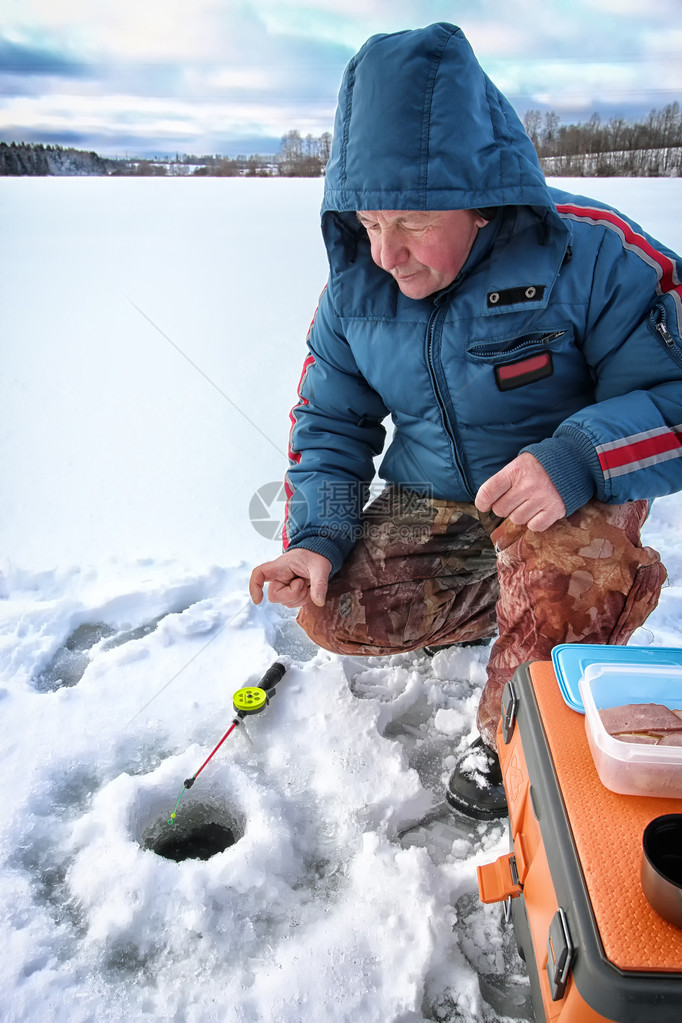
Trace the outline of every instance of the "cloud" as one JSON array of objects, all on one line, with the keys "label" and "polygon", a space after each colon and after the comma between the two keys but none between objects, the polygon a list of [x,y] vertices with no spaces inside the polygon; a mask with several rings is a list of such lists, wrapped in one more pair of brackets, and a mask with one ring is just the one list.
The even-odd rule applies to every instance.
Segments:
[{"label": "cloud", "polygon": [[50,76],[72,78],[81,78],[91,74],[92,70],[84,60],[71,58],[57,47],[50,48],[19,39],[0,36],[0,67],[4,76]]},{"label": "cloud", "polygon": [[[147,47],[142,47],[139,24],[132,40],[126,35],[120,9],[104,19],[112,32],[105,44],[88,31],[80,43],[83,53],[88,52],[91,61],[53,63],[52,71],[74,67],[73,81],[51,81],[48,89],[31,84],[33,61],[16,56],[17,75],[24,74],[25,86],[8,88],[0,105],[0,132],[3,138],[43,140],[74,129],[81,136],[108,140],[107,150],[132,147],[173,149],[200,148],[202,152],[232,152],[246,140],[263,141],[259,151],[276,151],[282,134],[294,128],[307,135],[330,130],[342,71],[354,49],[335,40],[317,40],[305,34],[276,34],[264,27],[259,15],[244,4],[234,17],[224,20],[231,5],[226,4],[212,20],[207,42],[197,38],[208,33],[206,23],[181,48],[175,34],[156,33]],[[56,37],[43,28],[43,37],[53,41],[39,52],[59,52]],[[65,31],[52,14],[50,32],[57,34]],[[74,70],[82,66],[90,71],[80,82]],[[144,8],[147,17],[160,7],[154,2]],[[178,7],[170,4],[166,12],[172,18]],[[75,47],[75,36],[69,36],[68,48]],[[207,8],[209,0],[202,0],[195,6]],[[114,45],[117,31],[123,42]],[[174,49],[183,51],[176,58]]]},{"label": "cloud", "polygon": [[679,16],[679,5],[678,0],[648,0],[645,11],[640,0],[584,0],[585,5],[591,12],[595,11],[620,18],[630,18],[640,27],[643,21],[647,21],[652,27],[660,28],[661,22],[669,18],[674,22]]},{"label": "cloud", "polygon": [[294,125],[304,134],[320,134],[314,119],[302,115],[299,106],[282,101],[277,109],[267,103],[206,101],[199,106],[189,101],[172,98],[129,96],[116,94],[105,96],[69,93],[44,96],[10,96],[4,104],[0,140],[13,141],[56,142],[61,135],[69,139],[74,131],[83,139],[92,139],[86,148],[97,148],[104,155],[120,155],[124,152],[165,152],[222,153],[233,156],[245,152],[274,153],[279,147],[281,136]]}]

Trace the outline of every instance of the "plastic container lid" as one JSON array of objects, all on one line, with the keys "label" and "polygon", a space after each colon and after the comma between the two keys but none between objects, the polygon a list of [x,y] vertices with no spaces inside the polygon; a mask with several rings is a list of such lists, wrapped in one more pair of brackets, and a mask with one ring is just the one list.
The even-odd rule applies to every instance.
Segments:
[{"label": "plastic container lid", "polygon": [[585,711],[579,688],[579,683],[589,665],[598,664],[682,666],[682,648],[622,646],[594,644],[576,644],[558,644],[552,651],[552,662],[562,695],[567,705],[572,709],[580,713]]}]

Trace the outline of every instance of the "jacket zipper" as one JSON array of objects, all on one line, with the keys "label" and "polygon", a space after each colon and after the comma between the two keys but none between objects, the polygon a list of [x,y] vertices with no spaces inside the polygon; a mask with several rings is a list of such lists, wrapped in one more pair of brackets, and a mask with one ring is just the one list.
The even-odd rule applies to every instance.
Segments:
[{"label": "jacket zipper", "polygon": [[655,329],[669,353],[678,365],[682,366],[682,353],[667,325],[666,314],[662,306],[657,306],[652,312],[652,320]]},{"label": "jacket zipper", "polygon": [[555,331],[533,341],[524,341],[503,350],[492,348],[481,348],[474,346],[470,351],[470,355],[485,358],[497,356],[507,356],[512,355],[518,351],[543,346],[551,343],[564,335],[567,331]]},{"label": "jacket zipper", "polygon": [[437,306],[431,314],[427,330],[427,354],[428,364],[438,404],[448,436],[451,442],[454,460],[468,494],[473,499],[473,492],[469,476],[459,452],[456,431],[449,416],[446,402],[439,385],[435,368],[434,354],[433,350],[437,323],[441,316],[441,308]]}]

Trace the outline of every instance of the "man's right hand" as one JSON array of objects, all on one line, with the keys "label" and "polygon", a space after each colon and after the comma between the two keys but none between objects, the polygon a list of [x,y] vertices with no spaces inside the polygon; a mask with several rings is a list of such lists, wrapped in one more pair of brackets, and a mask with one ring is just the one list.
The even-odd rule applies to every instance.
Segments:
[{"label": "man's right hand", "polygon": [[324,606],[332,564],[326,557],[304,548],[296,548],[283,554],[276,559],[258,566],[252,571],[249,587],[251,598],[255,604],[260,604],[263,598],[263,586],[268,583],[268,598],[270,602],[282,604],[290,608],[301,607],[310,601],[318,606]]}]

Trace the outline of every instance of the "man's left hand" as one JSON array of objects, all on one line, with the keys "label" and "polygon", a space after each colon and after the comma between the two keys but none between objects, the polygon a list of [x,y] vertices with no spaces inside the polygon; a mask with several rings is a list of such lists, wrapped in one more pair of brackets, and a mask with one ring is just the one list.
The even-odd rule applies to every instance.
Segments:
[{"label": "man's left hand", "polygon": [[560,495],[546,471],[538,460],[528,452],[524,452],[487,480],[479,489],[475,499],[475,506],[482,512],[492,511],[498,516],[509,519],[517,525],[526,525],[531,531],[542,532],[565,515],[565,505]]}]

